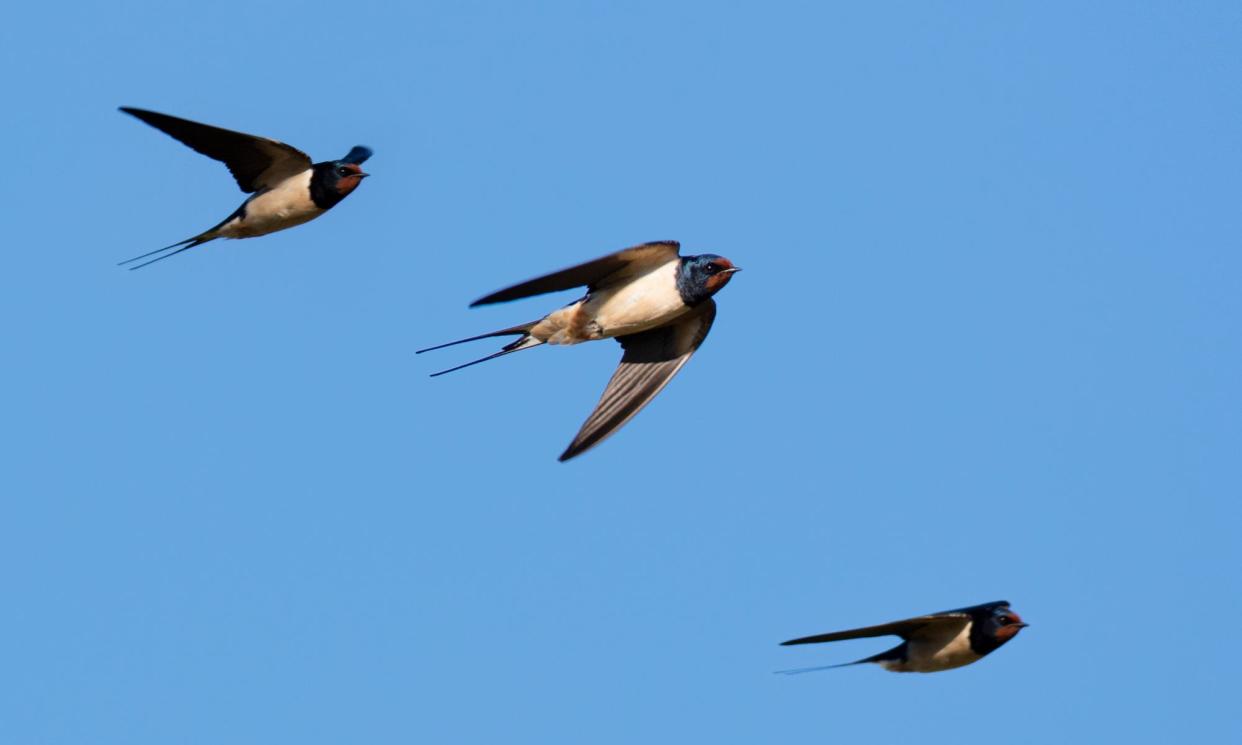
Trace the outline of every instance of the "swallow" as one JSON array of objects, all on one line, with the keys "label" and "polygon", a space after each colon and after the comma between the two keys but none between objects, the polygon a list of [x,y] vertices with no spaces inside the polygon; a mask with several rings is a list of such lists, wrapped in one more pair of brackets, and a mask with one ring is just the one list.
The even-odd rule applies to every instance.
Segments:
[{"label": "swallow", "polygon": [[977,661],[1015,637],[1020,630],[1028,626],[1009,606],[1008,601],[996,601],[980,605],[931,614],[885,624],[811,636],[785,641],[781,645],[795,645],[894,635],[904,639],[900,645],[875,655],[849,663],[778,671],[787,675],[867,663],[876,663],[890,672],[936,672],[960,667]]},{"label": "swallow", "polygon": [[586,296],[535,321],[423,349],[421,353],[481,339],[512,335],[520,337],[490,355],[434,374],[432,378],[502,356],[547,344],[573,344],[615,337],[623,349],[622,359],[595,408],[558,460],[566,461],[588,450],[618,430],[654,398],[698,349],[710,330],[717,311],[713,297],[740,270],[727,259],[713,254],[680,257],[678,241],[663,241],[639,245],[503,289],[472,302],[470,308],[586,286]]},{"label": "swallow", "polygon": [[291,146],[271,139],[224,129],[142,109],[119,107],[122,111],[160,130],[200,153],[225,164],[244,193],[251,194],[235,211],[215,226],[190,238],[119,263],[125,265],[166,251],[175,250],[131,268],[137,269],[218,238],[240,239],[265,235],[310,221],[343,200],[368,176],[359,166],[373,154],[369,147],[355,146],[343,159],[313,163],[307,154]]}]

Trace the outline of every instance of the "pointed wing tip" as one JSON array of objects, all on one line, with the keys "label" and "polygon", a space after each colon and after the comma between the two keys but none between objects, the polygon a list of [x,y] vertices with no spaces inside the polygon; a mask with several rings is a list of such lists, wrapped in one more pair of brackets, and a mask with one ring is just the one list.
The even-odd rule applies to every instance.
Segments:
[{"label": "pointed wing tip", "polygon": [[779,644],[779,646],[787,646],[800,645],[814,643],[817,637],[812,636],[810,637],[802,637],[784,641]]},{"label": "pointed wing tip", "polygon": [[511,288],[497,291],[476,299],[469,304],[467,308],[475,308],[480,306],[492,304],[518,298],[510,298],[506,296]]},{"label": "pointed wing tip", "polygon": [[523,285],[516,285],[511,287],[496,291],[473,301],[469,304],[468,308],[472,308],[520,299],[530,296],[528,295],[512,292]]},{"label": "pointed wing tip", "polygon": [[159,115],[158,112],[148,110],[136,107],[126,106],[118,106],[118,111],[135,117],[145,121],[145,117],[152,115]]},{"label": "pointed wing tip", "polygon": [[558,458],[558,462],[565,462],[577,457],[594,448],[620,429],[620,425],[609,429],[601,435],[596,431],[583,438],[581,430],[575,438]]},{"label": "pointed wing tip", "polygon": [[341,161],[361,165],[375,153],[372,149],[366,146],[359,145],[355,145]]},{"label": "pointed wing tip", "polygon": [[517,296],[509,297],[511,293],[506,289],[502,289],[502,291],[494,292],[488,296],[484,296],[476,300],[472,303],[468,305],[468,308],[477,308],[481,305],[493,305],[497,303],[507,303],[511,300],[519,300],[526,296]]},{"label": "pointed wing tip", "polygon": [[[598,445],[609,436],[597,437],[581,437],[581,432],[575,438],[558,457],[558,462],[566,462],[583,454]],[[616,431],[614,428],[609,434]]]}]

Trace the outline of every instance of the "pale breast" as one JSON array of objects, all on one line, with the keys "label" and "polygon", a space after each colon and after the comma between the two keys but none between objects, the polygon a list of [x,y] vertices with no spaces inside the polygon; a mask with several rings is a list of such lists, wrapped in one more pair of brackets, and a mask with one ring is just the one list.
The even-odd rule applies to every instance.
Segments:
[{"label": "pale breast", "polygon": [[304,223],[322,214],[323,210],[316,206],[310,196],[311,171],[309,170],[285,180],[272,189],[254,196],[245,205],[244,219],[231,221],[220,229],[220,233],[226,237],[252,237],[266,234]]},{"label": "pale breast", "polygon": [[677,258],[621,286],[594,293],[582,307],[582,311],[597,329],[598,337],[613,337],[635,333],[664,325],[689,311],[676,288],[676,271],[680,263]]}]

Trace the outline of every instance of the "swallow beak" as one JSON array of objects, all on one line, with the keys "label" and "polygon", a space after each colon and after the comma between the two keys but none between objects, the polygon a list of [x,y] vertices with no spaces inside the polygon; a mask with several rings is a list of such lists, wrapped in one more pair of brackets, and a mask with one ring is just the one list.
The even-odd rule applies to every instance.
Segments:
[{"label": "swallow beak", "polygon": [[371,174],[364,172],[360,172],[356,175],[360,178],[365,178],[370,176]]},{"label": "swallow beak", "polygon": [[724,274],[729,274],[742,271],[741,267],[731,267],[721,272]]},{"label": "swallow beak", "polygon": [[1024,628],[1029,626],[1030,624],[1024,622],[1020,622],[1014,625],[1019,629]]}]

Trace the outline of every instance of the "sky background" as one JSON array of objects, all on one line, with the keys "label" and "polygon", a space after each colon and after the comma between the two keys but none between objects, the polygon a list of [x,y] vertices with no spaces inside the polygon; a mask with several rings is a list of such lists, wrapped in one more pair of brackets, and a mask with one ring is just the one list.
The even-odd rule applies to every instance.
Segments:
[{"label": "sky background", "polygon": [[[0,538],[0,711],[5,743],[570,743],[955,742],[977,737],[1012,743],[1238,741],[1242,448],[1242,211],[1242,11],[1236,2],[1164,3],[310,3],[152,2],[11,5],[0,28],[6,176],[0,183],[7,266],[0,279],[4,355]],[[555,462],[601,392],[621,352],[612,342],[536,350],[430,381],[427,374],[496,349],[490,341],[416,357],[414,349],[528,320],[574,298],[572,293],[468,311],[469,301],[508,284],[637,243],[666,238],[746,268],[717,298],[720,316],[704,347],[658,399],[610,441],[567,465]],[[132,105],[284,140],[324,161],[365,143],[373,178],[321,220],[262,239],[212,243],[133,273],[114,264],[212,226],[244,198],[224,168],[115,109]],[[784,649],[781,640],[1004,598],[1033,625],[983,663],[936,675],[893,675],[870,666],[788,677],[774,670],[858,659],[896,643],[888,638]]]}]

